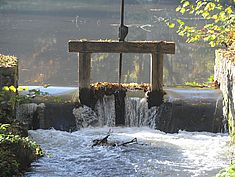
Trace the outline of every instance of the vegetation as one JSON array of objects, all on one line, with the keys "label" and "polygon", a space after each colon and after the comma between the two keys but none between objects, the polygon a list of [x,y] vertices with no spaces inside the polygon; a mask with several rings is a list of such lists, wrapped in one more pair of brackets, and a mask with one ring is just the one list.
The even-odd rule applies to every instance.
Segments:
[{"label": "vegetation", "polygon": [[[19,104],[27,102],[30,98],[26,96],[18,95],[18,91],[26,90],[20,87],[16,88],[13,86],[4,86],[0,91],[0,176],[8,177],[17,175],[18,176],[22,175],[25,170],[31,165],[29,164],[42,155],[42,151],[39,145],[38,145],[29,138],[27,128],[21,123],[15,120],[15,107]],[[6,56],[0,55],[0,67],[3,71],[7,68],[13,68],[17,67],[17,58],[12,56]],[[1,84],[9,83],[9,78],[12,73],[8,72],[4,73],[4,71],[1,76],[2,81]],[[10,83],[15,82],[14,77],[10,78]]]},{"label": "vegetation", "polygon": [[203,83],[199,83],[194,81],[192,82],[185,82],[184,85],[187,86],[192,87],[207,88],[219,88],[218,82],[216,81],[214,81],[214,77],[213,75],[209,77],[207,82]]},{"label": "vegetation", "polygon": [[234,177],[235,175],[235,164],[232,164],[230,165],[226,168],[221,170],[216,176],[217,177]]},{"label": "vegetation", "polygon": [[139,84],[135,83],[125,84],[120,84],[120,85],[117,83],[101,82],[96,82],[98,83],[91,84],[91,88],[94,90],[111,90],[109,91],[113,92],[121,88],[127,90],[127,89],[130,90],[141,90],[148,91],[150,87],[150,84]]},{"label": "vegetation", "polygon": [[0,107],[1,105],[0,114],[0,123],[8,123],[12,121],[14,118],[16,104],[17,105],[24,103],[30,102],[31,98],[28,96],[20,95],[17,93],[23,90],[26,90],[26,88],[21,88],[23,87],[16,88],[13,86],[7,87],[9,86],[4,86],[0,92]]},{"label": "vegetation", "polygon": [[30,99],[25,96],[21,96],[15,93],[23,88],[16,88],[13,86],[9,87],[5,86],[0,93],[0,104],[1,106],[0,125],[0,176],[6,177],[16,175],[21,175],[29,167],[31,162],[42,156],[42,151],[39,145],[32,141],[28,136],[27,128],[23,124],[19,122],[14,119],[14,106],[17,104],[24,103]]},{"label": "vegetation", "polygon": [[16,175],[21,175],[29,166],[31,162],[43,155],[40,146],[38,145],[27,137],[26,137],[24,132],[28,130],[22,131],[22,127],[16,124],[17,123],[5,124],[0,124],[0,176],[6,177]]},{"label": "vegetation", "polygon": [[169,19],[165,20],[166,24],[171,28],[177,28],[177,32],[179,36],[186,37],[186,42],[190,43],[202,40],[203,41],[208,43],[212,47],[220,46],[224,46],[228,48],[233,48],[234,50],[235,44],[235,14],[233,5],[235,4],[235,0],[225,3],[223,3],[219,0],[198,0],[194,3],[185,0],[181,0],[181,4],[175,10],[183,15],[187,14],[192,16],[192,15],[196,16],[205,20],[205,23],[202,25],[191,26],[187,24],[181,18],[175,19],[171,21]]}]

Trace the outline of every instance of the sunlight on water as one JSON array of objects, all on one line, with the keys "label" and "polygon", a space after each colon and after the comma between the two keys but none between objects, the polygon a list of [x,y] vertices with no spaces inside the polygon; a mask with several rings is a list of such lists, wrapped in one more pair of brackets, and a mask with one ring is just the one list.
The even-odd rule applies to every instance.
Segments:
[{"label": "sunlight on water", "polygon": [[105,128],[89,128],[71,133],[53,130],[40,130],[30,131],[30,135],[41,145],[46,154],[44,157],[33,163],[31,172],[26,173],[26,177],[37,177],[80,176],[88,177],[99,176],[118,176],[122,177],[127,176],[140,177],[145,176],[150,177],[154,176],[163,177],[168,177],[181,176],[179,177],[200,176],[204,177],[215,175],[218,171],[229,163],[229,137],[226,135],[201,132],[188,132],[182,131],[177,134],[166,134],[162,132],[145,127],[139,128],[112,128],[112,133],[108,140],[116,142],[124,142],[129,141],[136,137],[139,143],[120,147],[91,147],[93,139],[105,137],[110,128]]}]

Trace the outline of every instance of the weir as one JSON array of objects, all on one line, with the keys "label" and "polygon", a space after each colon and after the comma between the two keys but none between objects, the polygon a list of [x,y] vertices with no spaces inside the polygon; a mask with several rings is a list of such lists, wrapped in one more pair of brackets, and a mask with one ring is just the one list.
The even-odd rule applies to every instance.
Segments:
[{"label": "weir", "polygon": [[[184,88],[165,88],[166,95],[164,97],[164,102],[160,107],[150,107],[149,109],[147,99],[143,90],[136,91],[130,90],[126,92],[125,103],[125,126],[130,127],[149,127],[170,133],[174,133],[181,130],[194,131],[221,132],[226,131],[226,127],[222,112],[222,96],[219,90],[208,89]],[[46,88],[40,87],[29,87],[29,89],[36,89],[44,92],[48,92],[48,96],[36,99],[34,103],[22,105],[18,108],[18,118],[30,125],[29,129],[35,129],[40,128],[45,129],[54,128],[58,130],[74,131],[81,128],[90,127],[100,127],[107,126],[112,127],[116,126],[115,99],[114,95],[104,96],[98,100],[93,109],[85,105],[82,106],[77,102],[78,92],[76,87],[50,87]],[[59,96],[60,101],[57,100]]]},{"label": "weir", "polygon": [[[151,84],[149,92],[148,107],[159,106],[162,104],[163,97],[164,93],[163,88],[163,54],[175,54],[175,42],[155,41],[136,41],[132,42],[114,41],[77,41],[70,40],[68,44],[69,44],[69,52],[77,52],[79,57],[78,61],[79,65],[78,74],[79,72],[79,96],[81,104],[88,106],[94,109],[94,106],[97,100],[94,98],[96,97],[90,87],[91,65],[91,54],[94,53],[151,53],[151,61],[150,76]],[[115,97],[116,119],[116,126],[121,125],[125,125],[125,104],[124,99],[125,95],[123,89],[120,88],[115,91]]]}]

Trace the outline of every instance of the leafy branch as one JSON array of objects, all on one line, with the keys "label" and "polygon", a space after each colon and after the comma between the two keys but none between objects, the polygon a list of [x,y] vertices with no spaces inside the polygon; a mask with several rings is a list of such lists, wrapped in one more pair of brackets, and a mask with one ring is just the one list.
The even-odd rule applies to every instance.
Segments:
[{"label": "leafy branch", "polygon": [[[177,34],[183,37],[186,37],[186,42],[190,43],[199,41],[203,41],[207,43],[212,47],[221,46],[230,47],[230,48],[235,46],[235,17],[234,6],[227,4],[223,5],[219,0],[198,0],[194,3],[185,0],[181,0],[180,5],[176,8],[176,12],[180,13],[182,15],[192,15],[196,16],[205,20],[205,25],[194,25],[196,26],[189,25],[183,20],[179,18],[170,20],[169,18],[164,21],[168,26],[170,28],[177,28]],[[229,3],[235,5],[235,0],[233,2]]]}]

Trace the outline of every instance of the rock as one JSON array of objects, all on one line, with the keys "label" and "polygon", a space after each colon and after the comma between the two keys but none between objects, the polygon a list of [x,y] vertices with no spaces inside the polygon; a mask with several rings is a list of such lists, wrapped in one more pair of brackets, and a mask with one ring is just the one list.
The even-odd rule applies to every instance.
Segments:
[{"label": "rock", "polygon": [[74,108],[73,110],[73,113],[76,119],[76,124],[77,128],[87,127],[92,126],[92,127],[100,125],[99,124],[99,122],[97,114],[89,107],[84,105],[78,108]]}]

